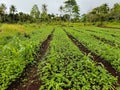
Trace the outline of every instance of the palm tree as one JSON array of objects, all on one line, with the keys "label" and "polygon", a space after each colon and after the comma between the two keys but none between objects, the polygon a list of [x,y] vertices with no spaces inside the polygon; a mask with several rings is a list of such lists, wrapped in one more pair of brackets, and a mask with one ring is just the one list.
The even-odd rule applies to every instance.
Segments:
[{"label": "palm tree", "polygon": [[17,11],[15,6],[13,5],[11,5],[10,8],[10,13],[13,14]]},{"label": "palm tree", "polygon": [[[5,20],[5,12],[7,8],[5,4],[2,3],[0,6],[0,21],[4,20],[3,21]],[[2,18],[3,16],[3,20]]]},{"label": "palm tree", "polygon": [[12,17],[12,23],[14,20],[14,15],[16,11],[17,11],[15,6],[13,5],[11,5],[10,8],[10,13]]}]

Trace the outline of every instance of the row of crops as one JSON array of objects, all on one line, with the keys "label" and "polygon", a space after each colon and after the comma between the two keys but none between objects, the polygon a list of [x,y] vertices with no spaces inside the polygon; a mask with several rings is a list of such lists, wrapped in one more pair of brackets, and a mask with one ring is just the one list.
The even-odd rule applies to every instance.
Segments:
[{"label": "row of crops", "polygon": [[[119,72],[120,72],[120,62],[119,64],[120,58],[120,48],[119,46],[120,42],[119,37],[120,39],[120,34],[119,36],[120,31],[119,30],[107,29],[95,27],[87,27],[77,26],[77,25],[73,27],[66,27],[54,26],[55,30],[53,34],[52,40],[51,40],[47,51],[43,58],[39,61],[38,66],[38,74],[42,83],[41,82],[40,89],[41,90],[113,90],[117,88],[118,82],[118,78],[113,76],[107,71],[102,63],[97,64],[99,63],[93,61],[90,57],[91,54],[85,54],[81,51],[79,49],[71,40],[68,36],[67,33],[68,33],[74,37],[87,48],[93,52],[97,55],[106,60]],[[50,35],[53,30],[53,26],[38,25],[34,24],[30,25],[9,25],[3,24],[0,28],[0,90],[4,90],[14,81],[18,78],[20,77],[27,65],[31,64],[35,64],[35,56],[37,56],[39,48],[43,42],[47,39],[48,35]]]},{"label": "row of crops", "polygon": [[44,58],[39,64],[39,70],[40,78],[42,82],[42,84],[40,88],[40,90],[61,90],[65,89],[74,90],[99,90],[103,89],[104,90],[112,89],[116,88],[114,86],[117,82],[117,78],[116,78],[109,74],[107,70],[103,67],[105,66],[98,65],[94,62],[86,55],[82,54],[82,53],[75,44],[71,42],[71,41],[67,36],[65,32],[60,28],[56,28],[53,39],[50,44],[49,49],[46,54]]},{"label": "row of crops", "polygon": [[[106,31],[105,29],[104,31],[97,29],[99,30],[94,29],[94,32],[86,31],[89,29],[85,30],[87,29],[77,29],[78,31],[72,30],[74,29],[69,29],[68,32],[72,34],[75,38],[79,40],[79,42],[83,43],[84,45],[85,46],[90,50],[94,52],[98,55],[100,56],[111,63],[116,70],[120,72],[120,62],[119,64],[120,60],[120,50],[118,46],[119,46],[119,41],[120,43],[119,37],[110,36],[112,35],[108,33],[110,32],[106,32]],[[103,38],[106,40],[108,40],[115,43],[115,46],[112,45],[104,42],[100,40],[97,40],[94,36],[94,35],[102,39]],[[113,30],[113,32],[112,34],[116,34],[114,32],[117,32],[118,35],[120,32],[119,30]],[[97,32],[99,31],[102,31],[102,33]],[[104,34],[104,33],[105,31],[107,34],[108,35]],[[83,31],[81,32],[77,32],[79,31]],[[112,30],[110,31],[111,33],[112,31]]]},{"label": "row of crops", "polygon": [[[15,29],[14,27],[18,27],[17,25],[13,27],[14,26],[13,25],[7,26],[7,27],[4,26],[0,29],[2,29],[1,36],[0,35],[1,40],[0,47],[0,90],[5,90],[8,86],[9,85],[18,77],[19,77],[28,64],[33,64],[34,62],[34,57],[36,54],[36,50],[38,50],[38,46],[45,40],[50,33],[51,33],[52,29],[51,27],[44,27],[44,29],[41,27],[43,27],[42,25],[39,29],[39,26],[31,25],[32,26],[28,25],[24,26],[24,32],[18,31],[17,30],[19,29]],[[13,28],[12,30],[9,30],[8,27]],[[5,27],[4,30],[3,27]],[[23,27],[22,25],[21,27]],[[7,41],[6,39],[7,37]],[[8,39],[9,38],[11,39]]]},{"label": "row of crops", "polygon": [[107,39],[107,40],[112,42],[116,44],[116,45],[119,44],[120,44],[120,33],[119,29],[109,29],[97,28],[93,27],[93,28],[88,29],[90,28],[79,28],[81,29],[77,28],[75,29],[82,31],[86,31],[90,33],[98,36],[102,38]]}]

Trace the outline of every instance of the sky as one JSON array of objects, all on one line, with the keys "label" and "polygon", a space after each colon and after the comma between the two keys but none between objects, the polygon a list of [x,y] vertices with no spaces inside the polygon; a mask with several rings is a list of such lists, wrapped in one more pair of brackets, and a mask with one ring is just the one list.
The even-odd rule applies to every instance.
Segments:
[{"label": "sky", "polygon": [[[0,4],[1,3],[7,4],[6,5],[8,9],[6,10],[9,11],[10,4],[11,5],[15,5],[16,7],[18,12],[22,12],[21,11],[26,13],[30,13],[30,11],[33,5],[36,4],[37,4],[40,10],[41,10],[42,3],[43,5],[44,3],[47,4],[48,12],[49,13],[60,14],[59,9],[60,6],[64,4],[62,3],[66,0],[0,0]],[[86,13],[90,11],[94,8],[103,4],[106,3],[111,7],[116,3],[120,3],[120,0],[76,0],[80,8],[80,14],[82,14]]]}]

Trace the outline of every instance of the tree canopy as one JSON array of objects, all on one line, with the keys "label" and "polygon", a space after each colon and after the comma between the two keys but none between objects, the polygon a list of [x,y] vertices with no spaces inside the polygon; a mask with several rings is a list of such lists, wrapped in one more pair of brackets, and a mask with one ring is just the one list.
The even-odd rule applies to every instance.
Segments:
[{"label": "tree canopy", "polygon": [[80,21],[83,22],[97,22],[112,21],[110,22],[115,21],[119,22],[120,20],[120,3],[113,4],[115,5],[111,8],[106,3],[99,6],[93,9],[89,12],[85,14],[80,16],[80,10],[79,5],[78,5],[76,0],[66,0],[62,3],[64,4],[59,7],[60,14],[61,12],[60,16],[59,14],[53,14],[55,13],[50,14],[48,13],[48,9],[46,4],[42,4],[41,8],[40,10],[37,4],[34,4],[32,8],[31,9],[30,14],[29,14],[22,12],[17,11],[17,9],[15,5],[11,5],[10,8],[8,8],[9,11],[5,10],[7,9],[7,6],[3,3],[0,4],[0,23],[22,23],[27,22],[31,23],[38,22],[42,22],[63,21],[80,22]]},{"label": "tree canopy", "polygon": [[40,17],[40,12],[38,7],[36,3],[32,8],[30,13],[31,17],[32,17],[36,20],[38,20]]},{"label": "tree canopy", "polygon": [[85,21],[83,20],[90,22],[96,22],[101,21],[99,22],[108,21],[120,21],[120,4],[118,3],[114,4],[113,8],[111,8],[105,3],[106,4],[102,4],[101,6],[95,8],[91,11],[88,13],[83,15],[85,16],[82,17],[82,21]]}]

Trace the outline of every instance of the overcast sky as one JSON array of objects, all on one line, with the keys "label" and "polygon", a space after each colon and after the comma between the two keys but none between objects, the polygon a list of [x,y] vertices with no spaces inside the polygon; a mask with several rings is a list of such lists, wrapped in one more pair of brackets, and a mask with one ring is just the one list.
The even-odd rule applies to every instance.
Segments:
[{"label": "overcast sky", "polygon": [[[41,10],[41,5],[45,3],[46,4],[48,5],[48,12],[51,13],[56,13],[54,14],[58,13],[58,14],[60,13],[59,10],[60,5],[63,5],[63,2],[66,0],[0,0],[0,3],[5,3],[8,8],[11,6],[9,5],[15,5],[17,9],[18,12],[23,11],[21,12],[29,13],[33,5],[36,4],[38,5]],[[106,3],[111,7],[112,7],[114,3],[120,3],[120,0],[75,0],[77,1],[79,6],[80,6],[80,13],[82,14],[88,12],[95,7],[99,6],[104,3]]]}]

